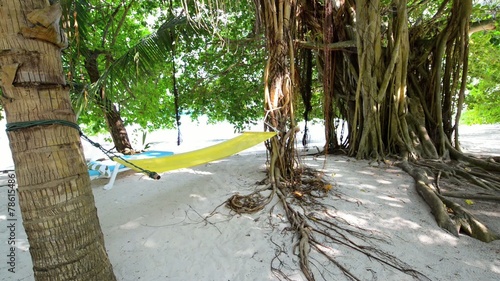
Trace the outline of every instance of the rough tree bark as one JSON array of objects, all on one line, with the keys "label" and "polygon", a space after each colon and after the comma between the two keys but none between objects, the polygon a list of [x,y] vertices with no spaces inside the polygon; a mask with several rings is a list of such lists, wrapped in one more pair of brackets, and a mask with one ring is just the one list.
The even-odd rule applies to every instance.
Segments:
[{"label": "rough tree bark", "polygon": [[[76,121],[69,97],[69,91],[62,73],[61,50],[67,44],[59,26],[61,11],[59,4],[49,5],[49,1],[38,0],[22,1],[8,0],[0,4],[0,62],[1,86],[3,94],[0,100],[5,111],[8,124],[17,125],[16,129],[7,132],[13,157],[18,184],[18,194],[24,225],[29,240],[35,280],[116,280],[105,249],[102,231],[100,227],[78,130],[72,127],[53,122],[57,120],[73,125]],[[47,125],[35,124],[40,121],[46,121]]]},{"label": "rough tree bark", "polygon": [[[93,96],[93,100],[96,102],[103,112],[106,122],[108,130],[109,131],[116,149],[119,153],[130,154],[134,152],[133,148],[129,139],[128,134],[120,114],[116,107],[106,95],[105,87],[101,87]],[[85,68],[90,78],[90,82],[94,83],[98,81],[100,77],[100,74],[98,66],[98,56],[104,52],[93,50],[95,51],[89,51],[89,55],[85,59]]]},{"label": "rough tree bark", "polygon": [[265,85],[265,108],[266,112],[265,125],[267,129],[275,130],[279,133],[266,144],[270,155],[269,176],[273,192],[269,199],[276,194],[285,210],[289,221],[298,238],[304,246],[299,248],[300,267],[307,280],[315,280],[310,268],[309,256],[307,245],[310,238],[311,232],[305,218],[299,215],[297,211],[292,208],[287,200],[296,182],[300,177],[299,173],[295,174],[296,168],[295,140],[297,129],[294,118],[294,94],[296,90],[295,71],[295,51],[294,44],[296,5],[296,0],[285,1],[263,0],[261,6],[265,27],[266,41],[268,53],[268,60],[266,65],[264,81]]},{"label": "rough tree bark", "polygon": [[278,131],[278,135],[270,140],[267,147],[270,154],[271,161],[270,178],[272,182],[279,184],[283,180],[292,180],[295,161],[294,151],[296,128],[294,117],[293,107],[295,84],[293,75],[294,71],[294,57],[293,36],[294,32],[293,28],[296,5],[296,1],[278,1],[264,0],[261,5],[265,26],[266,41],[268,53],[268,60],[266,65],[264,77],[265,89],[265,108],[266,114],[265,123],[266,129]]},{"label": "rough tree bark", "polygon": [[[485,227],[471,227],[479,224],[477,219],[439,193],[432,179],[442,172],[448,174],[468,174],[472,166],[488,167],[488,171],[500,171],[499,165],[461,156],[458,141],[458,123],[466,85],[469,24],[473,1],[443,1],[436,13],[436,18],[446,19],[442,21],[431,20],[420,24],[408,25],[408,1],[393,0],[389,5],[382,5],[380,1],[357,0],[355,6],[356,22],[343,22],[345,33],[349,35],[350,25],[354,25],[356,32],[352,33],[357,40],[357,61],[345,56],[345,61],[354,65],[358,73],[347,68],[337,70],[336,76],[344,79],[334,87],[349,93],[349,88],[356,88],[354,115],[346,114],[339,110],[350,125],[349,136],[350,154],[359,158],[386,160],[394,156],[403,161],[401,165],[416,181],[417,190],[431,207],[440,226],[456,235],[461,231],[484,241],[491,241],[499,238],[498,234],[493,233]],[[496,189],[498,185],[494,182],[497,176],[474,171],[485,176],[479,181],[475,175],[463,176],[472,184],[482,187]],[[335,18],[340,18],[344,13],[342,7],[336,7]],[[343,5],[354,8],[350,1],[345,1]],[[382,15],[386,20],[387,26],[381,23]],[[423,164],[429,169],[420,169]],[[350,74],[354,79],[346,79]],[[330,24],[327,20],[321,24]],[[340,96],[347,103],[347,98]],[[432,159],[434,163],[425,160]],[[384,31],[379,28],[385,26]]]},{"label": "rough tree bark", "polygon": [[[407,162],[400,164],[418,181],[426,177],[431,191],[425,197],[434,199],[426,201],[432,206],[439,206],[433,200],[447,206],[452,213],[433,210],[439,223],[452,219],[455,225],[444,228],[457,235],[460,229],[471,229],[468,234],[484,241],[490,241],[499,237],[484,227],[470,228],[477,220],[468,214],[458,221],[455,214],[464,212],[444,198],[444,194],[436,193],[437,188],[431,179],[440,173],[453,174],[468,174],[473,167],[479,167],[493,173],[500,171],[499,164],[464,156],[460,151],[458,132],[459,119],[463,103],[467,74],[469,26],[472,6],[472,1],[442,1],[436,11],[436,15],[429,20],[410,24],[408,12],[417,13],[426,8],[414,3],[411,8],[406,1],[394,0],[389,3],[363,0],[347,0],[338,2],[332,2],[306,1],[300,5],[298,32],[298,53],[303,54],[305,48],[317,50],[317,67],[324,90],[325,146],[331,150],[336,140],[333,132],[336,128],[332,118],[336,113],[348,123],[348,138],[345,144],[349,149],[349,154],[358,158],[382,160],[396,159]],[[476,175],[463,176],[472,184],[485,188],[498,189],[495,180],[498,176],[474,170],[485,178],[478,180]],[[432,166],[432,170],[424,175],[418,165]],[[427,160],[446,162],[449,166],[433,164]],[[491,200],[498,196],[485,196]],[[344,141],[339,148],[344,148]],[[358,44],[352,45],[354,39]]]},{"label": "rough tree bark", "polygon": [[[261,8],[266,26],[266,35],[269,58],[265,73],[266,105],[266,127],[279,131],[280,135],[269,144],[270,160],[270,176],[273,193],[267,197],[261,196],[259,192],[268,191],[267,187],[246,196],[234,195],[228,202],[228,206],[238,213],[259,211],[276,194],[290,224],[288,231],[292,231],[297,242],[293,250],[299,258],[299,265],[307,280],[315,280],[313,267],[337,266],[349,279],[358,280],[332,256],[320,249],[325,248],[325,241],[338,241],[338,237],[360,236],[352,232],[345,236],[336,231],[336,223],[329,218],[324,220],[309,215],[310,208],[318,209],[324,219],[327,208],[317,199],[317,195],[331,188],[316,175],[302,168],[293,170],[294,154],[288,154],[289,144],[285,141],[288,134],[293,135],[293,107],[288,107],[293,98],[287,85],[289,81],[294,82],[294,75],[302,75],[295,81],[310,84],[310,54],[303,49],[315,49],[318,57],[316,66],[323,86],[327,147],[336,142],[335,135],[328,132],[334,128],[331,116],[338,114],[349,123],[348,145],[352,156],[370,159],[399,161],[402,168],[415,178],[417,191],[432,209],[439,226],[456,235],[462,231],[485,242],[500,238],[460,206],[445,197],[451,193],[441,193],[432,179],[434,172],[449,164],[439,146],[443,143],[450,148],[451,141],[440,142],[432,138],[439,130],[446,139],[445,128],[450,128],[440,120],[431,119],[434,115],[451,116],[443,107],[450,108],[453,104],[445,94],[441,100],[435,97],[429,101],[419,86],[436,85],[419,79],[429,79],[428,73],[434,63],[457,63],[456,59],[435,58],[434,49],[427,47],[437,42],[434,38],[425,38],[426,46],[411,45],[410,39],[408,2],[401,0],[385,1],[371,0],[343,1],[302,1],[297,4],[296,17],[293,21],[288,17],[287,8],[295,1],[260,1],[257,6]],[[370,249],[384,257],[378,261],[392,260],[390,265],[420,280],[427,280],[424,275],[400,265],[400,260],[376,249]],[[437,74],[433,79],[450,83],[449,93],[453,94],[463,83],[457,83],[454,79],[467,77],[462,73],[458,76],[456,72],[448,78]],[[304,97],[306,112],[310,109],[310,85],[298,85]],[[490,189],[498,188],[498,184],[484,183],[476,177],[476,182]],[[289,66],[296,52],[300,57],[295,61],[300,68],[294,72],[294,65]],[[317,253],[329,260],[318,265]],[[477,173],[485,178],[496,179],[492,174]],[[429,108],[429,104],[440,107],[441,112]],[[298,22],[293,31],[287,22]],[[481,165],[496,170],[497,164]],[[288,279],[279,268],[272,268],[282,276]],[[457,67],[451,65],[444,68],[457,71]],[[468,14],[461,10],[462,22]],[[455,0],[452,5],[454,10],[460,2]],[[376,255],[362,251],[371,259]],[[458,57],[464,58],[464,52],[458,51]],[[433,165],[421,159],[433,159]],[[428,30],[421,34],[433,36]],[[355,246],[352,250],[357,251],[362,247]],[[287,46],[290,37],[294,43]],[[460,152],[450,149],[452,155]],[[443,57],[448,52],[439,52]],[[286,170],[284,163],[290,163]]]},{"label": "rough tree bark", "polygon": [[380,33],[380,23],[381,19],[380,8],[380,1],[376,0],[356,0],[356,18],[357,44],[359,67],[359,76],[356,94],[356,104],[352,139],[353,144],[350,153],[359,158],[371,158],[379,160],[383,158],[385,151],[384,144],[382,138],[382,130],[380,122],[382,108],[382,103],[385,97],[385,92],[379,93],[379,87],[378,83],[379,73],[383,73],[381,40]]}]

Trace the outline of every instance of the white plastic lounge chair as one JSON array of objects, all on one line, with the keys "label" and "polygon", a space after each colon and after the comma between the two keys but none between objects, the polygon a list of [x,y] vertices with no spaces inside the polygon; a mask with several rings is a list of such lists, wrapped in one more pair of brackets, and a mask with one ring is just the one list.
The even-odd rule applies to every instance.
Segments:
[{"label": "white plastic lounge chair", "polygon": [[93,180],[101,177],[101,173],[99,171],[95,170],[93,170],[89,169],[88,172],[91,180]]},{"label": "white plastic lounge chair", "polygon": [[[91,161],[88,163],[89,173],[91,180],[97,178],[110,178],[109,182],[103,187],[106,191],[112,188],[119,172],[130,170],[130,168],[126,167],[121,164],[111,160],[104,160],[102,161]],[[139,154],[129,155],[120,155],[120,157],[126,160],[150,159],[159,157],[163,157],[173,155],[173,152],[165,151],[147,151]]]}]

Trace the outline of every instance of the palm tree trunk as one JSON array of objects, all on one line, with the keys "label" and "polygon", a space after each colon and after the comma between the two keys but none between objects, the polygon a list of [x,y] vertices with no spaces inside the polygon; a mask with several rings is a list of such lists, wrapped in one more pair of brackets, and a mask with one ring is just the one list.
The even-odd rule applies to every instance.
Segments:
[{"label": "palm tree trunk", "polygon": [[[61,10],[58,3],[48,7],[48,1],[38,0],[24,1],[8,0],[1,3],[0,11],[0,71],[3,96],[0,100],[5,110],[8,126],[17,123],[20,127],[8,132],[18,184],[18,196],[24,225],[30,245],[30,252],[33,262],[34,276],[36,280],[116,280],[105,249],[103,236],[99,221],[79,136],[79,131],[72,127],[53,123],[55,119],[72,125],[76,122],[69,98],[69,91],[62,73],[61,50],[66,45],[64,35],[60,32],[59,21]],[[42,120],[47,121],[47,125],[35,125]]]}]

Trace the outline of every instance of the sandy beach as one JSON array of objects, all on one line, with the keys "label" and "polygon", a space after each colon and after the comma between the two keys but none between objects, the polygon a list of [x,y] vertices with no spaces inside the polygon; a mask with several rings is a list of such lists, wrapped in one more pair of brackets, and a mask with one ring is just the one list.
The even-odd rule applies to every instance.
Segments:
[{"label": "sandy beach", "polygon": [[[298,258],[294,253],[297,240],[276,197],[261,211],[251,214],[237,214],[225,206],[225,201],[235,194],[248,194],[263,186],[258,183],[266,177],[266,149],[262,143],[228,158],[200,166],[163,173],[160,180],[155,181],[132,171],[120,173],[112,190],[104,190],[107,179],[98,179],[91,182],[109,256],[118,280],[229,280],[233,281],[254,280],[306,280],[300,270]],[[355,243],[368,251],[388,253],[381,259],[392,261],[387,264],[353,250],[350,246],[327,239],[323,240],[325,250],[344,268],[361,280],[500,280],[500,241],[484,243],[464,235],[457,238],[438,227],[427,205],[416,192],[413,179],[399,168],[343,156],[305,155],[300,157],[302,164],[322,172],[332,187],[320,201],[327,209],[306,211],[331,218],[340,230],[338,236],[345,235]],[[21,224],[22,219],[17,205],[16,252],[16,273],[8,272],[8,253],[7,188],[3,185],[0,189],[0,237],[1,245],[0,280],[33,280],[32,266],[27,239]],[[184,145],[175,147],[175,132],[149,135],[154,149],[172,151],[176,153],[210,145],[234,136],[230,127],[202,126],[205,133],[197,129],[184,133]],[[462,129],[464,148],[473,153],[500,155],[500,125],[488,125]],[[338,267],[328,263],[312,249],[313,262],[311,268],[317,280],[348,280]],[[500,207],[485,214],[492,229],[500,230]],[[394,264],[420,273],[416,277],[396,269]],[[3,131],[0,146],[3,159],[7,152]],[[98,153],[85,144],[86,155],[97,157]],[[362,232],[366,237],[355,237],[348,234]],[[481,201],[475,201],[480,213]],[[7,160],[2,169],[9,169]],[[215,130],[224,133],[209,134]]]}]

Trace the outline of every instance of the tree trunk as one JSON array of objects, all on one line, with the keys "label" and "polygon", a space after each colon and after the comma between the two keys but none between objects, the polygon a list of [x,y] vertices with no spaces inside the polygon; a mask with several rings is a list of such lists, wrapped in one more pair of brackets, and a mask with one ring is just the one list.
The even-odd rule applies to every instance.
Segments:
[{"label": "tree trunk", "polygon": [[[436,192],[430,178],[437,177],[446,166],[448,175],[464,175],[464,185],[475,184],[488,189],[496,184],[482,177],[480,181],[466,169],[459,166],[466,165],[485,167],[496,172],[499,168],[497,164],[479,160],[467,159],[453,147],[458,147],[458,123],[466,85],[469,25],[473,2],[456,0],[442,3],[439,11],[444,12],[449,5],[448,15],[437,13],[435,18],[448,18],[439,25],[433,21],[409,26],[408,1],[396,0],[384,2],[377,0],[356,0],[355,10],[356,22],[349,22],[345,8],[353,8],[352,2],[346,1],[336,11],[334,19],[345,19],[333,22],[337,30],[357,38],[357,61],[345,54],[343,63],[350,62],[358,72],[352,71],[349,67],[335,68],[336,73],[329,71],[328,55],[325,51],[323,73],[324,85],[332,85],[348,94],[336,95],[347,104],[349,96],[349,88],[356,88],[355,106],[344,112],[338,104],[336,109],[350,125],[349,144],[350,154],[357,157],[382,160],[395,155],[405,163],[405,170],[415,178],[417,190],[431,208],[439,225],[456,235],[462,230],[471,236],[484,241],[499,239],[500,235],[491,232],[463,208]],[[454,166],[433,164],[428,173],[421,169],[410,169],[414,163],[424,163],[426,159],[434,159],[426,164],[445,159],[459,159],[463,164]],[[326,15],[332,10],[327,2],[324,8]],[[329,18],[325,17],[322,25],[331,26]],[[335,41],[325,41],[325,48],[333,45]],[[322,32],[323,41],[329,39],[326,32]],[[329,95],[329,87],[324,86],[325,95]],[[352,32],[349,25],[356,26]],[[454,215],[447,213],[452,208]],[[349,114],[354,107],[354,115]],[[325,104],[332,103],[325,99]]]},{"label": "tree trunk", "polygon": [[329,1],[325,3],[325,9],[323,25],[323,41],[325,45],[323,52],[322,51],[324,64],[323,69],[323,77],[324,103],[323,107],[325,126],[325,150],[329,153],[333,152],[333,150],[339,148],[336,131],[337,127],[335,125],[335,119],[339,117],[334,113],[336,112],[335,107],[338,102],[338,100],[334,94],[335,93],[334,80],[335,82],[336,55],[333,50],[327,49],[326,45],[334,42],[334,28],[333,21],[334,17],[333,12],[333,3]]},{"label": "tree trunk", "polygon": [[134,150],[130,142],[126,128],[119,112],[114,104],[108,99],[104,98],[99,100],[102,109],[104,108],[105,119],[114,144],[117,151],[124,154],[133,154]]},{"label": "tree trunk", "polygon": [[[120,114],[116,107],[106,95],[104,88],[100,88],[92,97],[102,110],[106,120],[107,126],[117,151],[121,153],[128,154],[132,153],[133,149],[129,139],[128,134]],[[90,55],[85,58],[85,67],[89,75],[91,84],[98,81],[100,77],[97,58],[103,52],[94,50],[95,51],[89,51]]]},{"label": "tree trunk", "polygon": [[[105,249],[102,231],[100,227],[92,191],[79,136],[79,131],[70,125],[76,122],[69,98],[69,90],[63,77],[61,58],[61,48],[65,47],[64,35],[60,32],[59,21],[61,10],[59,3],[49,6],[49,1],[36,0],[28,1],[20,1],[8,0],[0,4],[0,61],[1,87],[4,96],[0,99],[5,110],[9,130],[8,135],[15,165],[18,187],[18,195],[24,226],[29,240],[35,280],[116,280]],[[36,123],[43,120],[45,124]]]},{"label": "tree trunk", "polygon": [[356,106],[354,120],[351,153],[359,158],[368,158],[379,159],[383,157],[385,148],[382,138],[382,130],[380,122],[382,106],[382,102],[385,97],[385,92],[379,93],[379,73],[383,73],[381,60],[382,54],[380,33],[380,0],[356,0],[356,17],[357,43],[359,67],[359,76],[356,94]]},{"label": "tree trunk", "polygon": [[268,59],[264,75],[265,91],[266,128],[278,131],[278,135],[272,138],[268,146],[271,158],[270,169],[270,177],[271,181],[278,184],[283,180],[289,180],[293,177],[294,161],[295,158],[294,151],[296,128],[293,109],[294,91],[294,81],[293,77],[294,71],[294,51],[292,37],[293,31],[294,15],[296,7],[296,1],[284,1],[264,0],[261,6],[265,22],[266,32],[266,41],[268,52]]}]

